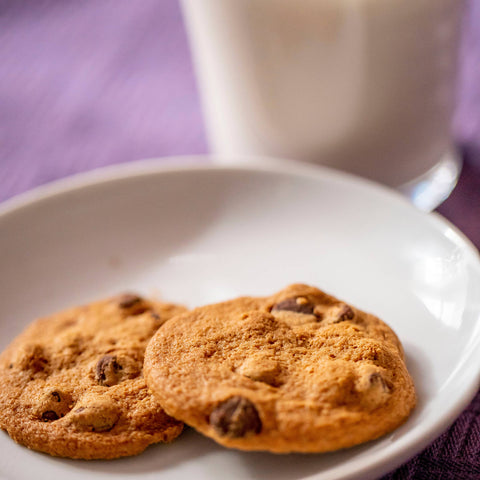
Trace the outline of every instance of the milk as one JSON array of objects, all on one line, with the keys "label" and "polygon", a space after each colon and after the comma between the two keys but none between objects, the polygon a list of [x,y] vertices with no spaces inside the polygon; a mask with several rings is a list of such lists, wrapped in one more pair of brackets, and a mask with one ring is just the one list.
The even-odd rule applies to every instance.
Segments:
[{"label": "milk", "polygon": [[278,156],[323,164],[368,177],[391,186],[397,186],[416,178],[430,170],[452,146],[450,127],[453,105],[462,0],[182,0],[195,62],[207,128],[212,150],[228,159],[237,154]]}]

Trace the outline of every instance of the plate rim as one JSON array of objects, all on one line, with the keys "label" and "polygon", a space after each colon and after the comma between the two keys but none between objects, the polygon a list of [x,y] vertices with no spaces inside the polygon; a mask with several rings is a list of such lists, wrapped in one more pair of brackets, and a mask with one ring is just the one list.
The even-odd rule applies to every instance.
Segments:
[{"label": "plate rim", "polygon": [[[397,191],[363,178],[326,167],[281,160],[258,164],[247,162],[241,157],[235,157],[239,162],[227,164],[216,161],[217,156],[206,155],[184,155],[153,158],[105,166],[61,178],[33,188],[12,197],[0,203],[0,221],[7,216],[17,214],[41,201],[53,199],[67,193],[78,192],[87,187],[102,185],[131,178],[147,176],[151,174],[161,174],[202,171],[221,172],[279,173],[324,180],[333,179],[344,184],[354,184],[397,205],[410,210],[421,216],[438,230],[448,227],[455,235],[451,240],[469,253],[471,257],[470,264],[475,265],[475,272],[480,278],[480,253],[470,239],[454,225],[437,212],[424,212],[419,210]],[[472,377],[472,381],[442,419],[414,439],[400,439],[396,449],[372,464],[368,459],[355,459],[349,462],[352,468],[340,476],[333,478],[358,479],[368,475],[382,475],[397,467],[421,451],[451,426],[476,395],[480,386],[480,368]],[[306,478],[317,478],[317,473]],[[474,352],[470,352],[468,357],[473,358]],[[6,478],[1,473],[0,478]]]},{"label": "plate rim", "polygon": [[298,161],[272,157],[228,156],[234,160],[227,164],[219,160],[225,156],[209,154],[186,154],[161,157],[154,157],[103,166],[65,176],[28,189],[0,202],[0,218],[23,208],[27,208],[37,202],[63,194],[80,190],[84,188],[151,174],[173,173],[187,171],[236,171],[280,173],[304,176],[312,176],[322,179],[329,177],[338,181],[351,183],[371,191],[424,216],[427,221],[434,222],[437,226],[441,225],[449,227],[480,261],[480,251],[466,235],[456,226],[438,212],[427,212],[420,210],[398,191],[369,179],[321,165],[315,165]]}]

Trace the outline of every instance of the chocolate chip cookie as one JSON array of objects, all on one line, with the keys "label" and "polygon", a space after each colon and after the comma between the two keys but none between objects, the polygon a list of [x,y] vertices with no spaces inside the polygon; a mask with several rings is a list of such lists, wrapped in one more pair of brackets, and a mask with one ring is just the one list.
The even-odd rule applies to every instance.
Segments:
[{"label": "chocolate chip cookie", "polygon": [[137,454],[153,443],[170,441],[181,433],[183,424],[167,415],[147,389],[143,375],[143,362],[146,345],[158,328],[169,318],[186,310],[182,307],[150,301],[133,294],[125,294],[118,297],[67,310],[36,321],[20,334],[0,356],[0,426],[17,442],[30,448],[57,456],[87,459],[106,459]]},{"label": "chocolate chip cookie", "polygon": [[407,419],[416,401],[414,385],[405,365],[402,347],[394,332],[381,320],[319,290],[305,285],[293,285],[272,296],[264,298],[246,297],[195,309],[167,323],[155,334],[146,350],[144,369],[147,384],[167,412],[223,445],[244,450],[265,450],[279,453],[296,452],[325,452],[351,446],[376,438],[394,429]]}]

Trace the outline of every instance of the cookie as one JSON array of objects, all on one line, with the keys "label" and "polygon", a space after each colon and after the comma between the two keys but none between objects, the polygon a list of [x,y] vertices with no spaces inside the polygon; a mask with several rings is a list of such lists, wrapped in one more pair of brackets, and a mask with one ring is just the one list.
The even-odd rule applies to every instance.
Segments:
[{"label": "cookie", "polygon": [[67,310],[36,321],[20,334],[0,356],[0,426],[17,442],[35,450],[57,456],[87,459],[107,459],[137,454],[153,443],[170,441],[181,433],[183,424],[167,415],[148,390],[143,377],[143,362],[146,345],[158,328],[168,319],[186,310],[182,307],[150,301],[133,294],[126,294],[114,298]]},{"label": "cookie", "polygon": [[324,452],[352,446],[381,436],[397,427],[406,420],[416,402],[414,385],[405,365],[402,347],[395,333],[382,321],[315,288],[304,285],[293,285],[272,296],[264,298],[245,297],[192,310],[165,324],[153,337],[146,350],[144,369],[147,384],[166,411],[224,446],[246,450],[264,450],[278,453],[297,452]]}]

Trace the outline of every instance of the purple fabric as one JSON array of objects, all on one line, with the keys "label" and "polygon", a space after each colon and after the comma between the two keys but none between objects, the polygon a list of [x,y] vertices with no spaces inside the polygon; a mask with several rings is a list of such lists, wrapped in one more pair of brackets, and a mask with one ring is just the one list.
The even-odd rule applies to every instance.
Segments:
[{"label": "purple fabric", "polygon": [[[72,174],[110,164],[133,161],[137,159],[207,151],[198,97],[178,3],[174,0],[115,1],[111,0],[0,0],[0,201],[38,185]],[[461,78],[455,132],[464,153],[465,165],[456,190],[438,210],[462,230],[480,248],[480,1],[470,0],[464,31]],[[419,455],[384,479],[480,479],[480,394],[475,399],[450,429]]]}]

